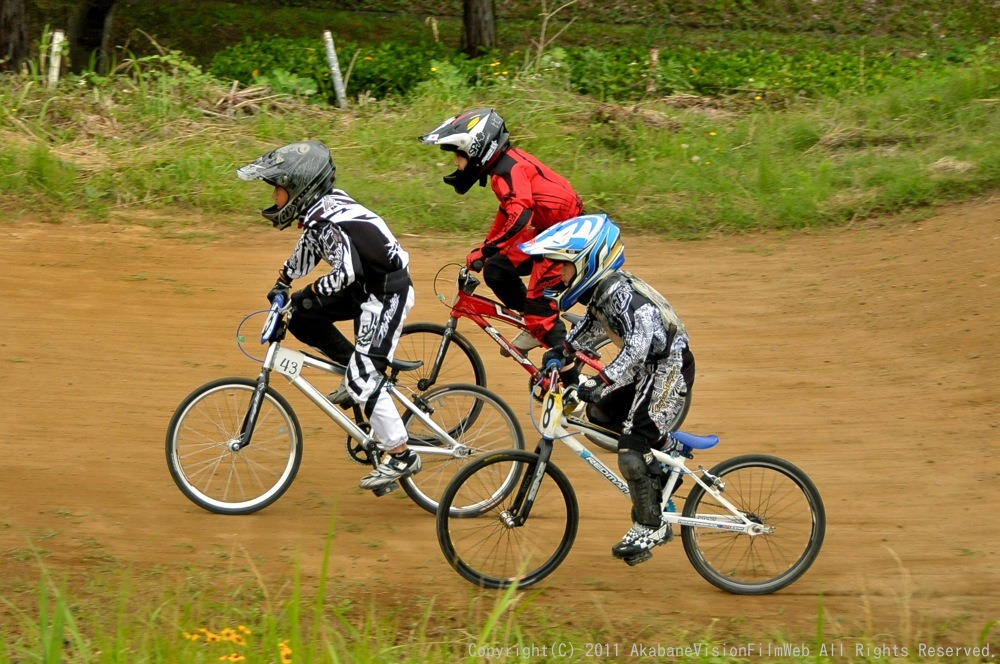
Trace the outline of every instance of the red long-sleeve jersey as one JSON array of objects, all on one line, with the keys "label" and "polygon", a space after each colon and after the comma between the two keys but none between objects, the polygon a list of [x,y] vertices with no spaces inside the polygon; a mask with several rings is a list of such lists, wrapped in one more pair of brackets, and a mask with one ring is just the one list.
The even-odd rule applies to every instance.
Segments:
[{"label": "red long-sleeve jersey", "polygon": [[501,252],[507,254],[512,249],[519,252],[517,245],[530,239],[539,231],[583,213],[583,202],[567,180],[528,153],[518,148],[510,148],[498,161],[491,174],[491,187],[501,204],[486,238],[486,244],[496,245]]}]

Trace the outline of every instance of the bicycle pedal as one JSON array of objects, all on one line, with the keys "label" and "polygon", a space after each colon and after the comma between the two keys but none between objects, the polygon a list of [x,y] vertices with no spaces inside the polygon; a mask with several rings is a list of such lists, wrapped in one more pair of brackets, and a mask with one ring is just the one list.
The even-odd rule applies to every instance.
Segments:
[{"label": "bicycle pedal", "polygon": [[380,497],[385,495],[399,488],[399,484],[395,482],[388,484],[371,490],[376,495],[374,496]]},{"label": "bicycle pedal", "polygon": [[631,567],[638,565],[652,558],[652,553],[649,551],[643,551],[643,552],[635,556],[628,558],[622,559]]}]

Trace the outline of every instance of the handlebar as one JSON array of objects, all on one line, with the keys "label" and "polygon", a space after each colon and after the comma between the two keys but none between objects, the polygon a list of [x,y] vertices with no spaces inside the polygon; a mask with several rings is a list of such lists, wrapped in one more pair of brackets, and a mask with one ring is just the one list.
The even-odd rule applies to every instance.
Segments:
[{"label": "handlebar", "polygon": [[284,315],[291,310],[291,301],[285,302],[285,296],[278,292],[275,296],[268,311],[266,319],[261,332],[260,341],[262,345],[266,344],[274,340]]}]

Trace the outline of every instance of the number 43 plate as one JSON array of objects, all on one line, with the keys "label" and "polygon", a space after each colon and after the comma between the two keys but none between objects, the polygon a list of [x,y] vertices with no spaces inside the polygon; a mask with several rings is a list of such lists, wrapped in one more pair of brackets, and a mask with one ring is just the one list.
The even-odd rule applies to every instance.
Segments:
[{"label": "number 43 plate", "polygon": [[275,356],[273,369],[289,378],[293,378],[299,375],[304,365],[303,361],[305,357],[303,353],[294,350],[283,348],[279,348]]}]

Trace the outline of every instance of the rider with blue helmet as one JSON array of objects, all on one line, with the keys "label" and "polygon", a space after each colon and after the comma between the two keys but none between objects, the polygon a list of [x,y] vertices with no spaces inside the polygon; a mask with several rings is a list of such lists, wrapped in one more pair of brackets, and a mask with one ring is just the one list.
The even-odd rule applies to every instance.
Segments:
[{"label": "rider with blue helmet", "polygon": [[620,542],[612,547],[612,554],[633,566],[650,558],[652,548],[673,539],[672,527],[662,520],[660,512],[660,482],[651,471],[653,445],[667,434],[694,382],[694,357],[690,350],[685,327],[668,301],[647,283],[621,269],[626,258],[619,228],[604,214],[576,217],[547,229],[520,247],[526,254],[551,259],[560,266],[561,286],[547,293],[564,312],[578,302],[587,306],[585,318],[568,333],[564,346],[547,350],[542,363],[557,360],[568,367],[576,349],[585,347],[604,332],[621,348],[618,356],[576,390],[580,400],[588,403],[588,416],[594,422],[619,431],[618,466],[628,484],[633,507],[633,525]]}]

